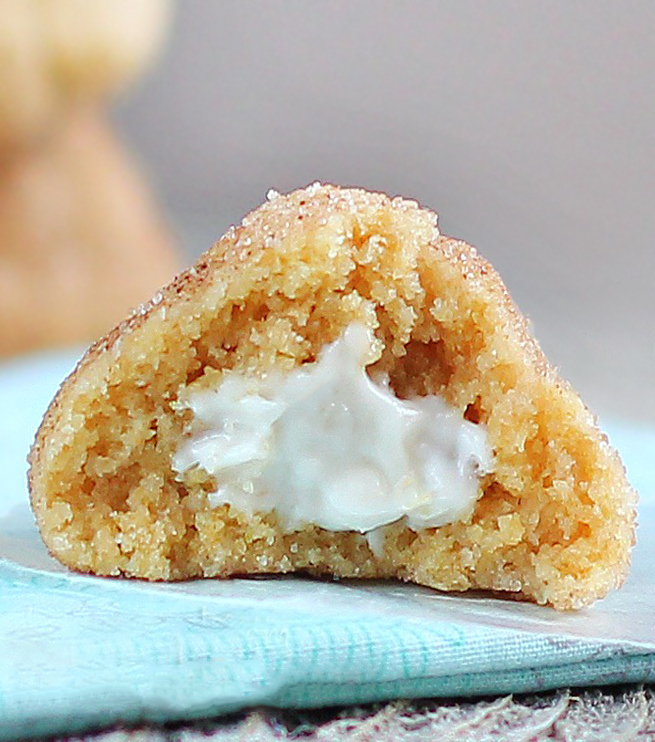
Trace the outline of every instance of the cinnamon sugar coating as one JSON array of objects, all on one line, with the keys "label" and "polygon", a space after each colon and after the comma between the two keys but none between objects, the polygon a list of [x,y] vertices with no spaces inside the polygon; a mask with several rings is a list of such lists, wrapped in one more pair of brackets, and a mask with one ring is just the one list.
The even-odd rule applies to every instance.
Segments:
[{"label": "cinnamon sugar coating", "polygon": [[[575,391],[550,366],[493,268],[471,246],[439,234],[434,214],[409,201],[375,193],[316,184],[284,196],[270,192],[268,201],[233,228],[191,268],[94,346],[63,385],[44,418],[30,456],[31,500],[44,541],[55,557],[76,570],[157,580],[293,571],[349,577],[395,577],[445,590],[490,589],[567,610],[587,605],[621,583],[627,571],[634,532],[636,496],[628,484],[622,464]],[[225,368],[254,375],[311,361],[353,321],[364,322],[384,344],[373,370],[385,372],[399,398],[439,393],[469,420],[484,423],[495,458],[494,472],[484,478],[476,507],[468,520],[415,533],[399,523],[387,527],[383,555],[373,554],[364,535],[353,532],[330,532],[311,526],[288,535],[282,532],[273,513],[247,517],[229,505],[212,508],[206,496],[217,484],[199,469],[177,476],[170,461],[188,427],[190,413],[175,402],[184,387],[216,384]]]}]

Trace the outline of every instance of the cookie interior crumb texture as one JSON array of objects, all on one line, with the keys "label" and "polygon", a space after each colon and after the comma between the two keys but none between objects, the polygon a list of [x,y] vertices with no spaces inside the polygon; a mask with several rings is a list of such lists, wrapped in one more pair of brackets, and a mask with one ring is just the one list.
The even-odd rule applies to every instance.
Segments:
[{"label": "cookie interior crumb texture", "polygon": [[[438,233],[435,215],[413,202],[376,193],[316,184],[283,196],[271,191],[268,201],[233,228],[191,268],[89,350],[47,411],[30,456],[30,497],[44,541],[53,555],[73,569],[104,575],[125,575],[157,580],[300,571],[344,577],[395,577],[444,590],[490,589],[563,609],[579,608],[606,594],[624,580],[633,543],[636,497],[627,482],[623,466],[578,395],[548,363],[493,268],[471,246]],[[273,373],[282,375],[318,359],[324,346],[337,340],[355,322],[374,334],[377,351],[366,372],[384,378],[400,400],[438,394],[466,420],[483,426],[493,457],[492,470],[481,475],[475,507],[463,519],[436,527],[411,530],[403,519],[385,526],[382,548],[357,531],[330,531],[308,523],[288,532],[273,512],[247,513],[210,497],[221,484],[198,465],[179,474],[172,462],[193,428],[192,411],[181,401],[193,391],[215,388],[228,373],[257,378]]]}]

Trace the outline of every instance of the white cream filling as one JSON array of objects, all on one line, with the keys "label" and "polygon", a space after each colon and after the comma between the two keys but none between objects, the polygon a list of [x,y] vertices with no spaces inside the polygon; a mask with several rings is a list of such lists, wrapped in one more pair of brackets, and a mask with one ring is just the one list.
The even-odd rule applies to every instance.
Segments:
[{"label": "white cream filling", "polygon": [[337,341],[325,347],[316,362],[306,363],[287,374],[253,378],[226,371],[218,388],[191,392],[183,403],[192,410],[194,417],[191,433],[173,457],[173,468],[180,473],[199,465],[219,482],[218,490],[208,496],[213,507],[228,503],[248,514],[275,511],[283,528],[289,533],[309,523],[331,531],[355,531],[367,534],[372,550],[380,555],[385,534],[377,530],[404,517],[408,527],[417,531],[467,518],[479,494],[479,478],[491,470],[492,458],[484,427],[467,421],[441,398],[433,395],[407,400],[397,398],[386,382],[376,383],[366,374],[365,365],[374,361],[374,335],[361,324],[352,324]]}]

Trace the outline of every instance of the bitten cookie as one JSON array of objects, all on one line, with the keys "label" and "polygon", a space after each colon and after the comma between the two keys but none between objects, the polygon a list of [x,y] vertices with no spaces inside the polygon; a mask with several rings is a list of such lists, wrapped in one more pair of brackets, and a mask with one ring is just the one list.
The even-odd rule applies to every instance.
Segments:
[{"label": "bitten cookie", "polygon": [[549,365],[494,269],[469,245],[439,234],[435,215],[413,202],[376,193],[316,184],[285,196],[274,194],[151,301],[93,346],[62,386],[44,418],[30,456],[30,493],[41,534],[52,555],[78,571],[161,580],[297,571],[338,576],[400,578],[443,590],[490,589],[566,610],[587,605],[623,582],[634,540],[635,500],[619,458],[576,393]]}]

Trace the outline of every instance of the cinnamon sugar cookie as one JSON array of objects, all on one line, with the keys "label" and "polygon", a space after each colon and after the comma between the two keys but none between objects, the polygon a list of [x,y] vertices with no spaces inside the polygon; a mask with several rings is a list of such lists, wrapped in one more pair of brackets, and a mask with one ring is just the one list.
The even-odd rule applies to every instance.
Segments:
[{"label": "cinnamon sugar cookie", "polygon": [[63,385],[44,418],[31,454],[30,484],[33,507],[47,548],[63,563],[79,571],[161,580],[297,571],[338,576],[399,578],[444,590],[490,589],[566,610],[588,605],[624,580],[634,537],[635,500],[620,460],[573,389],[549,365],[494,269],[470,245],[439,234],[435,215],[410,201],[381,194],[316,184],[285,196],[276,194],[229,232],[191,268],[94,346]]}]

